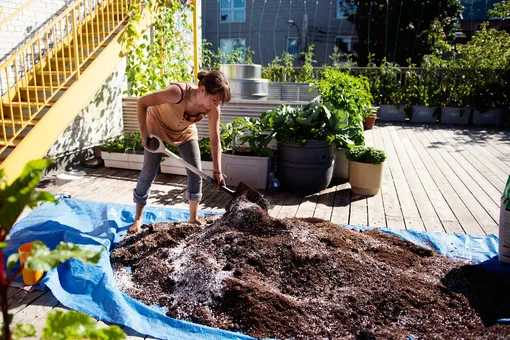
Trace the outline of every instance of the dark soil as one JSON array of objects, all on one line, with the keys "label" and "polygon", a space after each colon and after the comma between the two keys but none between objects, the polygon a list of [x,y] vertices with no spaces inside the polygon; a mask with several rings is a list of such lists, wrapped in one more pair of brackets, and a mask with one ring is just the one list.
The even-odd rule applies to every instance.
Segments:
[{"label": "dark soil", "polygon": [[[266,211],[243,197],[232,200],[224,215],[210,218],[204,228],[182,223],[163,223],[147,226],[137,235],[126,238],[112,252],[111,258],[115,269],[116,281],[125,293],[149,305],[166,306],[169,316],[219,328],[238,331],[257,337],[309,339],[407,339],[408,335],[416,339],[493,339],[510,337],[510,326],[495,323],[499,317],[510,317],[510,280],[480,268],[451,260],[432,251],[376,230],[361,232],[349,230],[320,219],[272,219]],[[131,274],[125,269],[130,266]]]}]

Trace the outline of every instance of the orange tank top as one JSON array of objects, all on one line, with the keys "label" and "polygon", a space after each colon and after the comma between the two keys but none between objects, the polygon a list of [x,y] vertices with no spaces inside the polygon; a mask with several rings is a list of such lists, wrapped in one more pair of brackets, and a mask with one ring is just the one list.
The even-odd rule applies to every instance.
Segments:
[{"label": "orange tank top", "polygon": [[187,121],[184,117],[186,104],[190,98],[191,91],[187,91],[195,87],[191,84],[185,83],[185,89],[182,88],[180,84],[176,84],[181,90],[181,100],[177,103],[166,103],[154,106],[147,107],[147,121],[146,121],[148,133],[158,136],[164,141],[174,146],[178,146],[192,140],[198,140],[198,132],[195,123]]}]

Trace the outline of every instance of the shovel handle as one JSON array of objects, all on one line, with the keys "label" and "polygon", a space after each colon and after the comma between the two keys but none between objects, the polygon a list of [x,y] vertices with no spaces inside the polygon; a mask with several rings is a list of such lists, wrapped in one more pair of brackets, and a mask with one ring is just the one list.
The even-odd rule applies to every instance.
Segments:
[{"label": "shovel handle", "polygon": [[[164,146],[164,154],[170,157],[179,162],[183,166],[187,169],[191,171],[204,179],[208,182],[218,185],[218,183],[216,179],[209,176],[194,166],[190,164],[180,157],[170,151]],[[235,191],[228,188],[224,185],[221,185],[219,189],[235,197]],[[149,137],[147,139],[147,144],[150,149],[151,143],[154,139]]]}]

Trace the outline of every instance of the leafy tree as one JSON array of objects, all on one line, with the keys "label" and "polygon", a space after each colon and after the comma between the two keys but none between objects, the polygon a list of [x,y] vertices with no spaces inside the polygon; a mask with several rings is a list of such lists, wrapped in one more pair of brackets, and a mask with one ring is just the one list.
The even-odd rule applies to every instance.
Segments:
[{"label": "leafy tree", "polygon": [[460,0],[427,0],[423,1],[405,0],[341,0],[340,5],[344,12],[348,15],[348,19],[356,26],[359,40],[353,47],[358,53],[358,64],[362,66],[371,63],[379,64],[384,59],[404,66],[409,58],[412,64],[420,64],[423,55],[430,53],[432,48],[427,38],[431,24],[435,18],[444,23],[447,39],[453,42],[454,36],[455,21],[459,19],[463,9]]},{"label": "leafy tree", "polygon": [[494,8],[493,9],[488,11],[489,16],[492,18],[497,18],[505,20],[510,19],[510,1],[502,1],[502,2],[494,4]]}]

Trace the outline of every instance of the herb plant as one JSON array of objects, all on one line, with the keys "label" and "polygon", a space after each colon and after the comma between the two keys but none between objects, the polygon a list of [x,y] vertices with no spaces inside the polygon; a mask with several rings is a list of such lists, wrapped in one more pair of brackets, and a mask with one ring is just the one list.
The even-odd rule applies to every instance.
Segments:
[{"label": "herb plant", "polygon": [[383,163],[386,159],[386,155],[384,151],[373,147],[359,146],[355,146],[347,151],[346,156],[349,160],[362,163],[379,164]]}]

